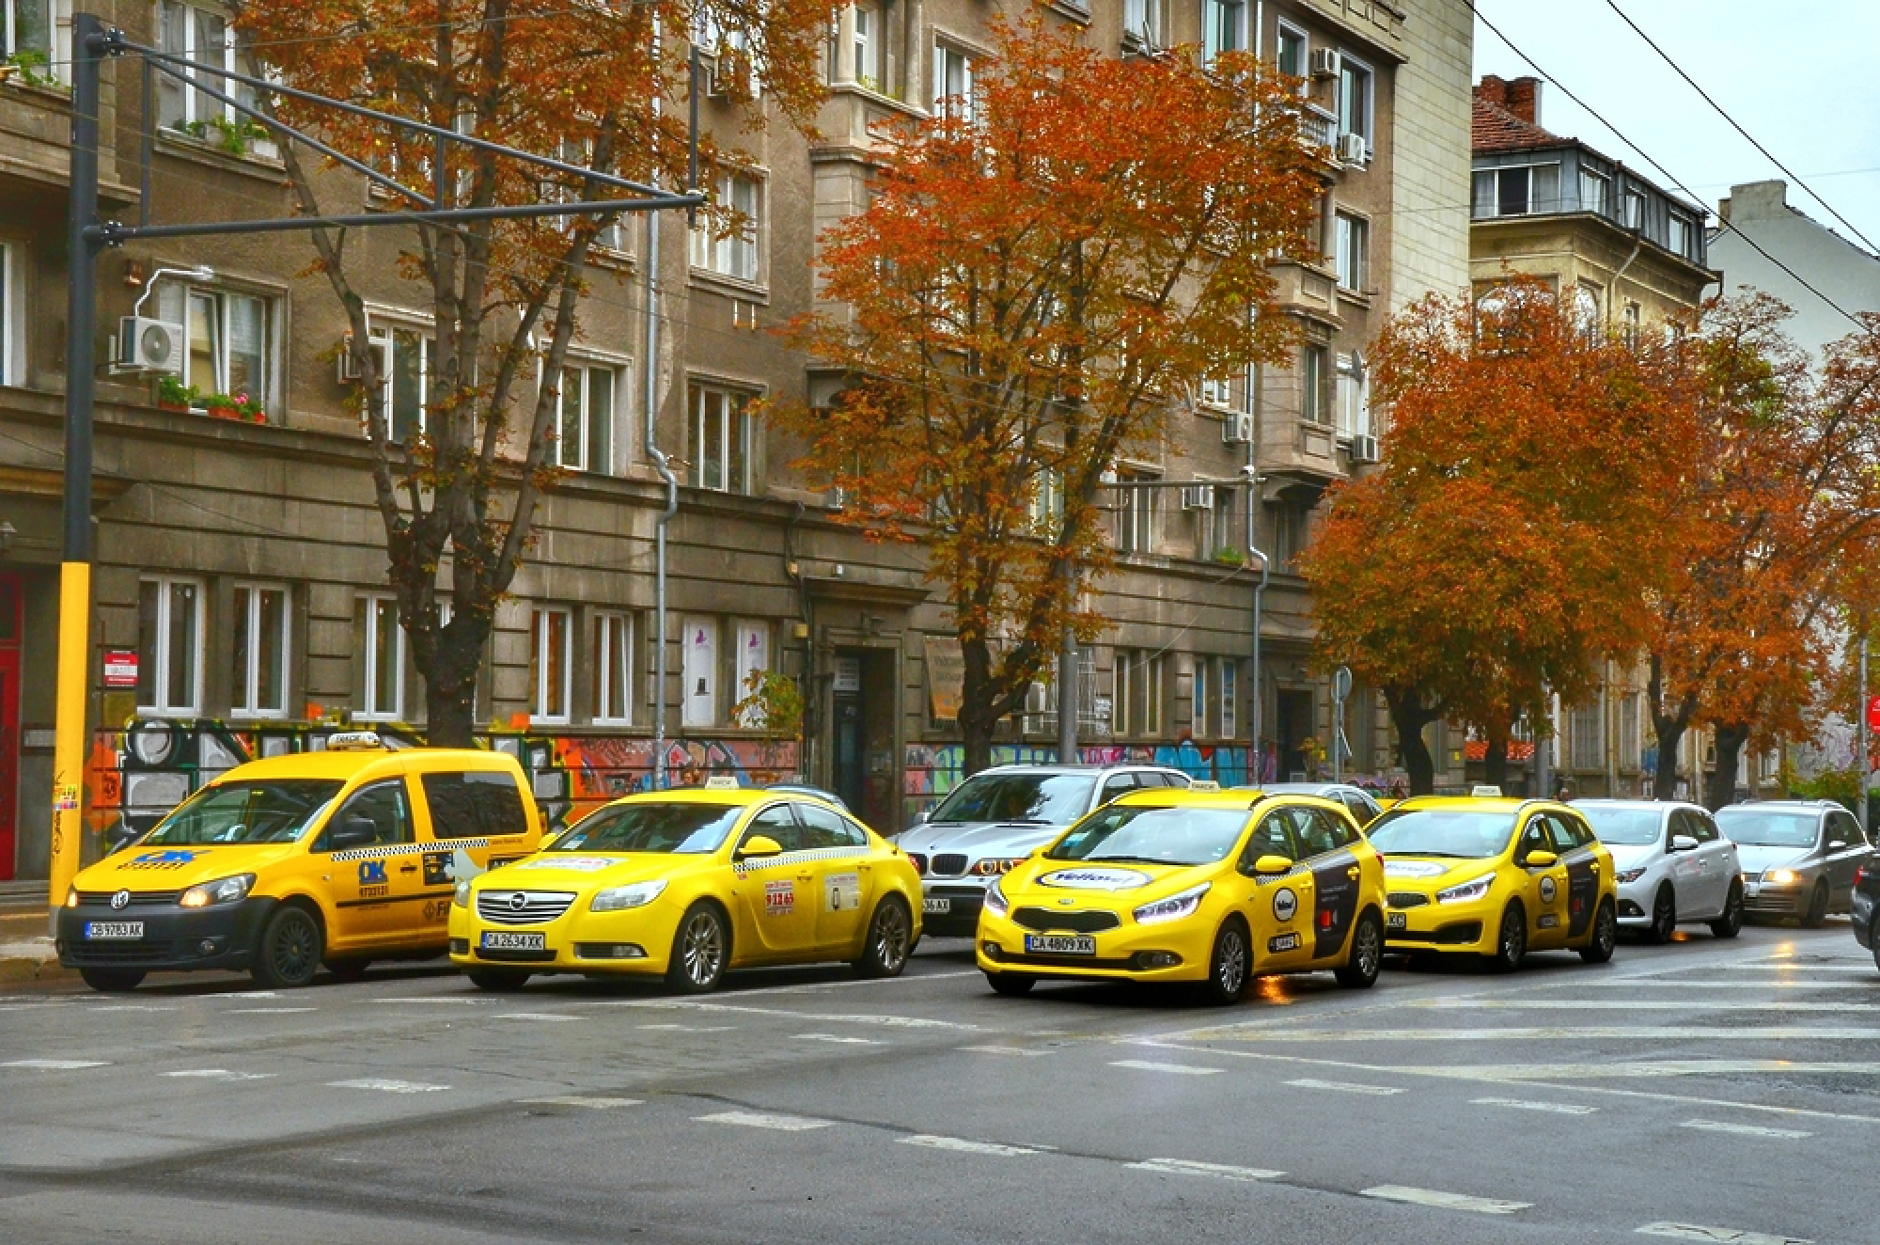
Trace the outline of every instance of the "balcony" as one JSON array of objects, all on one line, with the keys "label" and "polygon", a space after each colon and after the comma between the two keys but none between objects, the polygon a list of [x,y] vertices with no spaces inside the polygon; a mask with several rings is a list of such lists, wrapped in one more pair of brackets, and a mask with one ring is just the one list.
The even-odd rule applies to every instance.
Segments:
[{"label": "balcony", "polygon": [[1299,131],[1300,143],[1311,155],[1329,168],[1336,168],[1337,120],[1336,115],[1316,104],[1308,103],[1301,115]]},{"label": "balcony", "polygon": [[1307,9],[1333,23],[1353,37],[1362,41],[1373,49],[1400,62],[1407,59],[1404,43],[1405,12],[1389,0],[1303,0]]},{"label": "balcony", "polygon": [[1316,267],[1292,260],[1276,262],[1268,268],[1277,283],[1275,296],[1282,310],[1291,314],[1307,316],[1335,326],[1341,323],[1336,305],[1335,278]]},{"label": "balcony", "polygon": [[1295,419],[1274,421],[1274,426],[1262,428],[1258,459],[1262,475],[1309,480],[1321,483],[1339,478],[1346,474],[1339,465],[1335,429],[1330,425]]}]

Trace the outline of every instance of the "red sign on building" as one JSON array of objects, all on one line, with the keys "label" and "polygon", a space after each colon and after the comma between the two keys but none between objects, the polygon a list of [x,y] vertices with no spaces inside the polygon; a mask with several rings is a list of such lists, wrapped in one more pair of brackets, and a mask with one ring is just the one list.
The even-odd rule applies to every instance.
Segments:
[{"label": "red sign on building", "polygon": [[134,689],[138,686],[139,666],[139,655],[136,650],[106,649],[103,655],[103,687],[107,689]]}]

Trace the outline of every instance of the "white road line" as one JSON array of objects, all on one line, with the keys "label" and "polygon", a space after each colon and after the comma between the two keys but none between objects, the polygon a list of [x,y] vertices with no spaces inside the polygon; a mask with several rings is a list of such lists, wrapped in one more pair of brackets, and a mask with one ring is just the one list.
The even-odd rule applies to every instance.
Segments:
[{"label": "white road line", "polygon": [[99,1067],[109,1066],[109,1061],[80,1060],[76,1059],[22,1059],[0,1063],[0,1068],[14,1068],[40,1070],[80,1070]]},{"label": "white road line", "polygon": [[693,1118],[699,1122],[708,1122],[790,1132],[807,1131],[829,1127],[835,1122],[794,1116],[738,1111],[726,1111]]},{"label": "white road line", "polygon": [[892,1015],[839,1013],[807,1013],[793,1010],[718,1003],[671,1000],[635,1000],[590,1000],[595,1005],[712,1012],[739,1013],[778,1016],[821,1023],[849,1023],[901,1028],[934,1029],[976,1032],[982,1031],[982,1026],[952,1021]]},{"label": "white road line", "polygon": [[166,1072],[162,1074],[167,1077],[209,1080],[220,1082],[241,1082],[272,1078],[278,1074],[245,1072],[222,1069],[191,1069]]},{"label": "white road line", "polygon": [[401,996],[390,998],[381,998],[369,1000],[376,1005],[441,1005],[484,1006],[500,1003],[500,999],[472,996],[439,996],[433,997]]},{"label": "white road line", "polygon": [[1700,1119],[1684,1121],[1681,1127],[1706,1131],[1775,1139],[1800,1139],[1809,1137],[1814,1134],[1804,1131],[1772,1128],[1766,1127]]},{"label": "white road line", "polygon": [[900,1138],[899,1143],[957,1152],[984,1154],[1005,1157],[1039,1153],[1036,1149],[1026,1147],[978,1141],[935,1135],[918,1134]]},{"label": "white road line", "polygon": [[584,1017],[563,1014],[547,1013],[515,1012],[495,1013],[492,1018],[496,1019],[544,1022],[555,1022],[578,1021],[585,1019]]},{"label": "white road line", "polygon": [[1146,1161],[1126,1164],[1131,1169],[1163,1173],[1204,1176],[1235,1181],[1249,1182],[1279,1179],[1284,1176],[1284,1172],[1167,1158],[1153,1158]]},{"label": "white road line", "polygon": [[176,1007],[160,1005],[126,1004],[91,1006],[86,1009],[89,1013],[132,1012],[167,1012],[176,1010]]},{"label": "white road line", "polygon": [[1677,1000],[1426,1000],[1405,1004],[1409,1009],[1442,1011],[1485,1010],[1525,1011],[1532,1010],[1587,1011],[1619,1011],[1738,1012],[1772,1011],[1845,1015],[1852,1013],[1880,1013],[1880,1004],[1809,1002],[1773,998],[1767,1000],[1693,1001]]},{"label": "white road line", "polygon": [[1514,1214],[1533,1205],[1524,1202],[1487,1198],[1405,1186],[1381,1185],[1359,1191],[1361,1196],[1440,1208],[1500,1215]]},{"label": "white road line", "polygon": [[662,1023],[660,1024],[643,1024],[635,1026],[638,1030],[663,1031],[670,1031],[688,1033],[702,1033],[735,1032],[739,1026],[693,1026],[675,1023]]},{"label": "white road line", "polygon": [[371,1090],[390,1093],[409,1094],[444,1091],[450,1086],[379,1078],[362,1078],[328,1083],[328,1087]]},{"label": "white road line", "polygon": [[1692,1026],[1588,1026],[1512,1026],[1508,1027],[1359,1030],[1308,1029],[1243,1033],[1231,1039],[1240,1042],[1278,1042],[1297,1043],[1514,1041],[1563,1040],[1658,1041],[1794,1041],[1799,1040],[1880,1041],[1880,1028],[1846,1027],[1767,1026],[1721,1029]]},{"label": "white road line", "polygon": [[877,1040],[855,1037],[821,1033],[805,1033],[793,1035],[793,1040],[805,1040],[839,1044],[879,1046],[886,1044]]},{"label": "white road line", "polygon": [[1790,961],[1778,962],[1759,961],[1730,963],[1726,967],[1739,970],[1776,971],[1786,972],[1811,971],[1842,972],[1872,974],[1875,970],[1873,965],[1868,963],[1810,963]]},{"label": "white road line", "polygon": [[1034,1057],[1052,1055],[1055,1051],[1040,1049],[1031,1049],[1012,1046],[994,1045],[969,1045],[956,1048],[963,1051],[1011,1056]]},{"label": "white road line", "polygon": [[1736,1230],[1666,1222],[1643,1225],[1634,1231],[1639,1234],[1694,1241],[1725,1243],[1729,1245],[1813,1245],[1812,1241],[1807,1239]]},{"label": "white road line", "polygon": [[1407,1091],[1402,1088],[1322,1080],[1311,1078],[1302,1078],[1284,1082],[1288,1085],[1297,1087],[1384,1096],[1396,1095]]},{"label": "white road line", "polygon": [[317,1011],[315,1006],[297,1007],[249,1008],[229,1009],[220,1014],[226,1015],[254,1014],[265,1015],[304,1013]]},{"label": "white road line", "polygon": [[1222,1072],[1220,1068],[1140,1060],[1112,1061],[1109,1066],[1130,1069],[1190,1075],[1208,1075]]},{"label": "white road line", "polygon": [[1621,987],[1658,989],[1662,988],[1712,990],[1873,990],[1874,982],[1836,980],[1814,982],[1784,979],[1764,981],[1732,980],[1646,980],[1603,977],[1572,982],[1553,983],[1560,986]]},{"label": "white road line", "polygon": [[518,1100],[524,1104],[555,1105],[596,1109],[607,1109],[630,1106],[642,1105],[643,1100],[627,1098],[568,1096],[553,1096]]},{"label": "white road line", "polygon": [[1596,1112],[1598,1108],[1590,1106],[1492,1097],[1471,1100],[1474,1105],[1485,1105],[1516,1109],[1572,1115],[1588,1115]]},{"label": "white road line", "polygon": [[830,990],[861,986],[877,986],[898,983],[907,983],[967,977],[978,977],[982,975],[977,969],[926,974],[905,974],[892,978],[853,978],[756,988],[737,991],[741,997],[778,994],[813,994]]}]

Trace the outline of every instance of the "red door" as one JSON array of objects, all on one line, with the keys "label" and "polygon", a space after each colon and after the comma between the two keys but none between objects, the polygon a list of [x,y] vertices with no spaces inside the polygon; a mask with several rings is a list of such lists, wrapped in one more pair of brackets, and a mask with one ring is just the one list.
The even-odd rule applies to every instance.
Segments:
[{"label": "red door", "polygon": [[22,601],[20,576],[0,574],[0,880],[11,880],[15,875],[18,800],[20,676],[21,663]]}]

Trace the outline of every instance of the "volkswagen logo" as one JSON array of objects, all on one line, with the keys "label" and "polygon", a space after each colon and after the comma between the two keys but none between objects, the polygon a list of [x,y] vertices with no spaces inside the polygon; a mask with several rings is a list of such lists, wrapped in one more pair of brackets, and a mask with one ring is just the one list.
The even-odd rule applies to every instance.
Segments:
[{"label": "volkswagen logo", "polygon": [[131,899],[131,893],[127,890],[120,890],[113,895],[110,900],[110,906],[115,910],[121,910],[127,906]]},{"label": "volkswagen logo", "polygon": [[527,906],[527,896],[522,892],[513,892],[507,900],[510,910],[520,912]]}]

